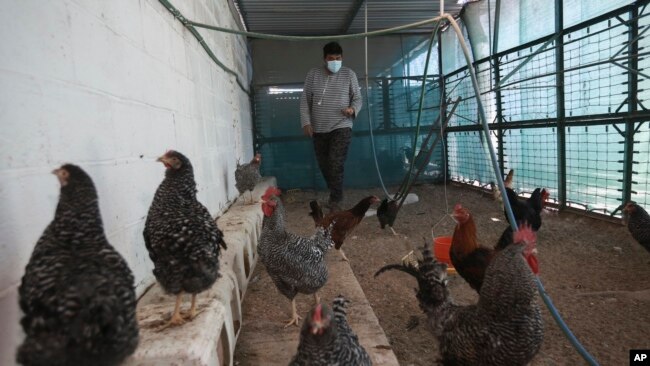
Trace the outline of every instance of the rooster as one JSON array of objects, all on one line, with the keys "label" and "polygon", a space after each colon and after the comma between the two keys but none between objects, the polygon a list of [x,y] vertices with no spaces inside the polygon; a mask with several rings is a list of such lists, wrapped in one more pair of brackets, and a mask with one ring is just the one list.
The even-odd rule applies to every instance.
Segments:
[{"label": "rooster", "polygon": [[624,222],[635,240],[647,250],[650,251],[650,215],[640,206],[633,202],[628,202],[623,210]]},{"label": "rooster", "polygon": [[261,159],[261,154],[257,153],[249,163],[241,165],[238,163],[235,171],[235,185],[240,194],[247,192],[250,192],[250,202],[247,204],[253,204],[252,191],[261,179],[260,169]]},{"label": "rooster", "polygon": [[316,234],[309,239],[286,231],[285,224],[285,211],[280,198],[281,190],[270,186],[262,197],[262,209],[264,214],[262,230],[257,249],[260,261],[264,264],[270,277],[280,292],[291,301],[292,310],[292,317],[285,326],[296,325],[301,318],[297,312],[295,301],[296,293],[313,294],[316,303],[320,302],[316,292],[326,284],[328,277],[328,273],[325,258],[327,252],[334,244],[331,237],[332,224],[326,229],[319,227]]},{"label": "rooster", "polygon": [[348,234],[361,222],[370,206],[380,200],[375,196],[368,196],[360,201],[351,209],[344,211],[333,212],[325,216],[318,202],[314,200],[310,202],[310,207],[312,211],[308,214],[313,218],[316,227],[328,228],[335,221],[332,230],[332,239],[343,260],[349,261],[341,247]]},{"label": "rooster", "polygon": [[393,225],[399,210],[399,205],[397,200],[390,200],[386,198],[380,202],[381,203],[377,211],[377,217],[380,223],[381,230],[388,226],[395,237],[399,235],[397,234],[393,228]]},{"label": "rooster", "polygon": [[20,307],[24,315],[20,321],[26,337],[17,352],[17,362],[23,365],[117,365],[136,350],[139,337],[138,325],[136,317],[136,298],[133,275],[126,262],[106,238],[99,207],[97,192],[90,176],[76,165],[66,164],[53,171],[61,185],[59,201],[53,220],[37,242],[18,290]]},{"label": "rooster", "polygon": [[[452,241],[450,251],[450,258],[453,265],[456,270],[468,283],[473,289],[479,292],[485,275],[485,272],[495,253],[495,249],[481,246],[477,240],[476,226],[470,211],[459,204],[457,204],[454,209],[453,216],[457,223],[452,237]],[[499,242],[496,246],[500,249],[508,244]]]},{"label": "rooster", "polygon": [[[184,324],[185,318],[194,319],[197,314],[196,305],[197,294],[210,288],[220,276],[219,269],[220,248],[227,249],[223,234],[205,206],[197,200],[197,193],[192,164],[189,159],[179,152],[170,150],[158,159],[166,168],[165,177],[156,192],[148,213],[143,234],[146,247],[154,264],[153,273],[163,289],[168,293],[176,295],[175,309],[169,322],[159,329]],[[185,317],[181,315],[180,308],[183,293],[193,294],[190,311]]]},{"label": "rooster", "polygon": [[540,349],[543,339],[543,322],[540,308],[536,300],[535,276],[538,272],[538,264],[536,256],[536,234],[529,226],[523,227],[510,239],[514,243],[495,255],[494,259],[489,265],[485,274],[485,279],[477,305],[462,306],[456,305],[450,296],[446,269],[447,265],[434,260],[429,249],[423,251],[424,259],[415,264],[397,264],[385,266],[375,273],[375,277],[386,271],[394,269],[410,274],[417,279],[419,289],[416,294],[421,309],[427,316],[430,329],[438,341],[443,365],[527,365]]},{"label": "rooster", "polygon": [[[550,194],[546,189],[536,188],[531,195],[526,201],[520,201],[517,194],[512,188],[512,184],[514,173],[514,169],[511,169],[508,174],[504,182],[507,196],[509,202],[518,226],[525,222],[532,226],[533,231],[538,231],[542,224],[541,213],[550,195]],[[504,206],[504,214],[507,220],[510,224],[510,220]]]},{"label": "rooster", "polygon": [[297,352],[289,366],[322,366],[335,365],[368,366],[372,364],[369,356],[365,350],[359,343],[358,338],[349,325],[347,321],[346,306],[347,300],[340,295],[333,302],[333,311],[326,306],[319,303],[312,309],[304,322],[300,335],[300,341]]}]

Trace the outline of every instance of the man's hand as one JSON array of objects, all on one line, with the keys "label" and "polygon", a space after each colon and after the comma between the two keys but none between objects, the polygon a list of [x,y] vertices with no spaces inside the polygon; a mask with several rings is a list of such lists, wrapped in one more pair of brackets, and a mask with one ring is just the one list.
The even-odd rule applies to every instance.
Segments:
[{"label": "man's hand", "polygon": [[343,109],[342,112],[345,116],[349,117],[353,117],[355,112],[354,108],[350,107],[346,107],[348,108]]},{"label": "man's hand", "polygon": [[305,136],[312,137],[313,135],[313,130],[311,125],[307,125],[303,126],[303,133]]}]

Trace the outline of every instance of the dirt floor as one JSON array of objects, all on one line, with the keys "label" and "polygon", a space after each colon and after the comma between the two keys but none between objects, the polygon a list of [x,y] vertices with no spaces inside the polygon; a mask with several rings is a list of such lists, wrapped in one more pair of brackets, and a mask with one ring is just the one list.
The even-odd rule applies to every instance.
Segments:
[{"label": "dirt floor", "polygon": [[[634,241],[624,226],[572,214],[559,214],[550,212],[543,215],[543,225],[538,234],[540,276],[555,305],[576,336],[601,365],[628,365],[629,349],[650,349],[650,290],[650,283],[650,254]],[[413,188],[421,201],[403,207],[394,227],[400,236],[394,237],[389,230],[382,231],[375,216],[366,218],[343,246],[355,275],[380,322],[401,365],[433,365],[438,357],[437,342],[424,325],[424,317],[418,307],[414,294],[415,281],[405,274],[390,272],[375,279],[373,273],[385,264],[396,263],[409,251],[422,244],[425,236],[430,242],[433,225],[436,236],[452,235],[454,223],[450,218],[443,219],[445,212],[450,212],[456,202],[469,208],[474,215],[481,244],[493,245],[507,225],[500,206],[491,195],[452,185],[447,186],[447,201],[443,185],[422,185]],[[545,321],[545,341],[532,365],[577,365],[585,363],[563,334],[540,299]],[[308,201],[316,197],[324,199],[325,193],[291,192],[284,195],[288,228],[297,234],[312,235],[314,228],[308,213]],[[263,311],[275,320],[282,321],[288,316],[288,301],[274,289],[268,296],[247,296],[244,301],[244,325],[240,337],[245,337],[252,325],[246,323],[247,313]],[[459,276],[452,276],[450,287],[454,300],[461,304],[470,304],[478,300],[475,293]],[[260,264],[255,270],[254,281],[265,282],[263,286],[252,284],[248,290],[269,292],[270,280]],[[368,194],[383,196],[378,189],[363,191],[348,191],[343,207],[349,207]],[[299,295],[298,304],[301,314],[309,309],[311,297]],[[405,329],[410,317],[416,315],[420,320],[421,325],[409,332]],[[237,349],[234,357],[238,364],[246,365],[246,350]]]}]

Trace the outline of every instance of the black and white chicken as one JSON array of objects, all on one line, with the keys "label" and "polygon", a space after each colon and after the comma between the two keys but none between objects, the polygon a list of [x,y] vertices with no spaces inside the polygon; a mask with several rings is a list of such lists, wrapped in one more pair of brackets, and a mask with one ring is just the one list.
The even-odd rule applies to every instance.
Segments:
[{"label": "black and white chicken", "polygon": [[20,321],[26,336],[17,353],[17,362],[24,365],[116,365],[134,352],[138,343],[139,333],[136,315],[136,298],[134,288],[134,278],[125,260],[110,244],[105,235],[99,208],[97,192],[91,178],[80,167],[70,164],[66,164],[53,171],[61,183],[60,195],[54,218],[37,242],[25,271],[19,290],[19,303],[24,315]]},{"label": "black and white chicken", "polygon": [[262,227],[262,231],[257,249],[260,261],[264,264],[269,275],[278,289],[292,304],[292,317],[285,326],[297,325],[301,318],[296,311],[295,296],[299,293],[314,295],[315,303],[320,303],[317,293],[326,283],[328,278],[328,272],[325,257],[328,251],[334,244],[331,236],[332,224],[326,229],[319,227],[315,235],[310,238],[299,236],[286,230],[285,221],[285,211],[280,197],[281,191],[274,187],[269,187],[262,198],[262,208],[264,215]]},{"label": "black and white chicken", "polygon": [[250,202],[247,204],[253,204],[252,191],[261,179],[260,169],[261,161],[261,154],[257,153],[249,163],[241,165],[237,164],[235,172],[235,185],[241,195],[246,192],[250,192]]},{"label": "black and white chicken", "polygon": [[349,325],[347,319],[346,306],[347,300],[340,295],[333,302],[332,310],[325,305],[318,303],[310,312],[303,324],[297,353],[288,366],[324,366],[335,365],[358,366],[368,366],[372,365],[369,355],[360,344],[358,338]]},{"label": "black and white chicken", "polygon": [[[219,277],[219,263],[220,247],[226,248],[222,233],[207,209],[196,198],[197,191],[192,166],[189,159],[179,152],[171,150],[158,159],[166,168],[165,178],[158,188],[148,213],[143,234],[150,257],[154,264],[153,274],[166,292],[177,296],[175,309],[169,322],[160,329],[183,324],[186,318],[192,319],[197,315],[196,306],[196,298],[197,294],[210,288]],[[192,294],[192,303],[189,313],[182,316],[180,312],[183,293]]]}]

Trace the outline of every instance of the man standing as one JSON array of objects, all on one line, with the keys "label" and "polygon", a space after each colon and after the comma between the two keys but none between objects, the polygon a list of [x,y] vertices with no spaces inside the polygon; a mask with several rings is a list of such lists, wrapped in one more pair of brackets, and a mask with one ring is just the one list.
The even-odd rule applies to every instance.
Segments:
[{"label": "man standing", "polygon": [[301,122],[304,134],[313,138],[315,154],[321,171],[327,183],[330,193],[328,205],[331,212],[340,210],[339,204],[343,198],[343,187],[344,165],[352,135],[352,126],[353,120],[358,114],[362,106],[362,100],[357,78],[355,72],[348,68],[342,66],[342,47],[336,42],[330,42],[324,46],[323,51],[325,65],[314,68],[307,73],[300,104]]}]

